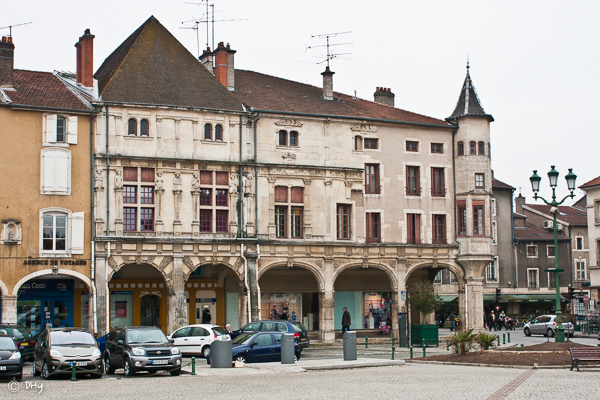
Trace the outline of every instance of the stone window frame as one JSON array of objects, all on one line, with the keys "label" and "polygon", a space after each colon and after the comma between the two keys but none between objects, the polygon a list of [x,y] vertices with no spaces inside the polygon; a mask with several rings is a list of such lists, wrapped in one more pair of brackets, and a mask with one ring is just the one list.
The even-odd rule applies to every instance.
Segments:
[{"label": "stone window frame", "polygon": [[[534,244],[529,244],[527,245],[526,246],[526,257],[529,258],[538,258],[539,253],[538,252],[538,246]],[[528,251],[531,249],[535,250],[532,252]]]},{"label": "stone window frame", "polygon": [[[540,287],[540,282],[539,277],[540,279],[539,272],[539,268],[527,268],[527,288],[530,289],[539,289]],[[532,282],[530,274],[530,272],[535,272],[535,282],[535,286],[532,286]]]},{"label": "stone window frame", "polygon": [[499,282],[498,265],[498,258],[499,257],[495,256],[493,261],[487,265],[486,266],[485,275],[486,279],[486,283],[497,283]]}]

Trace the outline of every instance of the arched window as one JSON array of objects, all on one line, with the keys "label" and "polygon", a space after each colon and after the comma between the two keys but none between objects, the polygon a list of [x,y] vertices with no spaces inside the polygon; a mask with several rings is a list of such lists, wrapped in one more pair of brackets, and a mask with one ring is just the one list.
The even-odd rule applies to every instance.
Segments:
[{"label": "arched window", "polygon": [[479,141],[481,142],[478,142],[478,154],[481,155],[485,155],[485,145],[483,141]]},{"label": "arched window", "polygon": [[280,130],[279,132],[278,141],[278,145],[283,146],[287,146],[287,131],[284,130]]},{"label": "arched window", "polygon": [[459,156],[464,155],[464,142],[460,141],[457,145],[457,153]]},{"label": "arched window", "polygon": [[208,123],[204,125],[204,139],[207,140],[212,140],[212,125]]},{"label": "arched window", "polygon": [[475,152],[477,151],[476,147],[476,143],[475,141],[471,141],[470,144],[470,155],[474,155],[478,154]]},{"label": "arched window", "polygon": [[292,146],[298,146],[298,132],[294,131],[291,131],[289,137],[289,145]]},{"label": "arched window", "polygon": [[140,136],[143,136],[148,137],[149,135],[149,124],[148,120],[144,119],[143,118],[140,124]]},{"label": "arched window", "polygon": [[223,129],[222,125],[218,124],[217,124],[215,128],[215,141],[222,141],[223,139]]},{"label": "arched window", "polygon": [[130,118],[128,122],[128,135],[135,136],[137,136],[137,122],[134,118]]}]

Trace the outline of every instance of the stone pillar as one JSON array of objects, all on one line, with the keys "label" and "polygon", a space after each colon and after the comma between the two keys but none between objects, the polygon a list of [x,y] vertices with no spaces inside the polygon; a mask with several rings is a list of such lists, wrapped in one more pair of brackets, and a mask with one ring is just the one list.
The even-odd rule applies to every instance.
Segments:
[{"label": "stone pillar", "polygon": [[467,279],[467,285],[465,291],[465,296],[467,300],[467,313],[468,320],[466,325],[467,329],[474,329],[475,331],[484,330],[484,322],[483,318],[484,310],[483,303],[484,305],[483,292],[483,277],[473,277]]},{"label": "stone pillar", "polygon": [[[329,221],[331,217],[332,213],[336,212],[334,208],[335,207],[330,200],[332,195],[332,179],[324,179],[325,191],[325,205],[324,209],[325,209],[324,221]],[[330,223],[326,223],[325,226],[324,237],[325,241],[333,241],[335,233],[331,232],[332,226]]]},{"label": "stone pillar", "polygon": [[114,188],[115,192],[116,211],[115,228],[115,232],[117,236],[121,236],[123,233],[123,222],[122,218],[123,210],[122,204],[123,204],[123,186]]},{"label": "stone pillar", "polygon": [[185,284],[183,272],[183,255],[180,254],[173,257],[173,269],[171,275],[171,281],[167,283],[169,291],[168,289],[167,333],[170,334],[177,329],[187,324],[187,322],[185,309],[186,307]]},{"label": "stone pillar", "polygon": [[193,154],[193,158],[196,159],[200,157],[200,153],[198,147],[200,143],[200,140],[198,128],[198,121],[194,120],[193,122],[192,120],[193,137],[193,141],[194,145],[193,150],[194,150]]},{"label": "stone pillar", "polygon": [[321,338],[324,342],[331,343],[335,342],[335,327],[334,304],[334,293],[333,284],[334,286],[333,278],[334,274],[333,259],[326,259],[323,263],[324,289],[323,291],[319,293],[320,319],[320,332]]},{"label": "stone pillar", "polygon": [[256,253],[246,253],[245,256],[247,260],[247,270],[248,276],[247,280],[250,291],[249,295],[249,299],[251,306],[251,315],[250,317],[252,321],[258,320],[259,299],[258,298],[258,271],[257,258],[258,258]]},{"label": "stone pillar", "polygon": [[199,236],[199,197],[200,191],[198,190],[192,190],[191,193],[192,193],[193,203],[193,209],[192,228],[192,232],[193,236]]},{"label": "stone pillar", "polygon": [[94,192],[95,196],[94,203],[94,221],[95,225],[96,235],[104,235],[104,225],[103,214],[106,210],[104,207],[104,197],[103,193],[104,189],[104,171],[98,166],[95,171]]},{"label": "stone pillar", "polygon": [[181,236],[182,227],[182,223],[180,219],[180,214],[182,195],[182,190],[173,190],[174,202],[174,217],[173,228],[174,236]]},{"label": "stone pillar", "polygon": [[2,324],[17,324],[17,296],[5,295],[1,295],[2,303]]},{"label": "stone pillar", "polygon": [[181,158],[180,145],[180,129],[181,119],[177,118],[176,118],[174,122],[175,122],[175,142],[176,146],[175,157],[176,159]]},{"label": "stone pillar", "polygon": [[398,339],[399,339],[398,312],[399,314],[398,299],[398,290],[392,291],[391,295],[390,308],[390,315],[392,322],[391,331],[391,335]]},{"label": "stone pillar", "polygon": [[110,331],[109,320],[109,295],[107,291],[107,268],[109,268],[106,258],[101,255],[95,257],[95,272],[96,298],[96,303],[95,305],[97,313],[97,327],[98,337],[102,336]]},{"label": "stone pillar", "polygon": [[[164,224],[162,220],[162,198],[165,191],[162,187],[160,188],[157,187],[155,190],[156,198],[156,219],[155,223],[156,235],[161,236],[164,231]],[[162,171],[159,171],[160,177],[162,183]],[[157,178],[157,182],[158,180],[160,178]]]},{"label": "stone pillar", "polygon": [[[275,212],[274,197],[274,189],[276,181],[276,177],[270,176],[266,179],[268,179],[269,184],[269,188],[268,195],[269,193],[268,208],[269,212],[268,229],[269,239],[275,239],[276,237]],[[306,223],[306,218],[305,221]]]},{"label": "stone pillar", "polygon": [[310,194],[310,189],[312,180],[309,178],[303,178],[304,186],[304,222],[303,220],[304,226],[304,236],[307,240],[312,238],[312,217],[310,199],[311,199]]}]

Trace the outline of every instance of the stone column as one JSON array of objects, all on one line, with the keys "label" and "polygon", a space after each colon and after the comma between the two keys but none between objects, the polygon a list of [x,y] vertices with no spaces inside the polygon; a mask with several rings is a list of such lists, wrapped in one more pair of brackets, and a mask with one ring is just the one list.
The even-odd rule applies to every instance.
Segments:
[{"label": "stone column", "polygon": [[5,295],[1,295],[2,303],[2,324],[17,324],[17,296]]},{"label": "stone column", "polygon": [[175,142],[176,146],[175,157],[177,159],[181,157],[180,146],[180,129],[181,119],[177,118],[174,120],[175,124]]},{"label": "stone column", "polygon": [[115,227],[115,231],[117,236],[121,236],[123,232],[123,221],[122,217],[123,211],[123,186],[114,188],[115,192],[116,212]]},{"label": "stone column", "polygon": [[200,191],[198,190],[192,190],[191,193],[192,193],[193,203],[193,213],[192,228],[193,236],[198,236],[199,234],[199,197]]},{"label": "stone column", "polygon": [[266,179],[268,179],[269,185],[269,189],[268,194],[269,192],[268,208],[269,212],[268,229],[269,239],[275,239],[276,237],[275,212],[274,197],[274,189],[276,181],[276,177],[270,176]]},{"label": "stone column", "polygon": [[334,274],[333,259],[329,260],[325,259],[323,263],[324,289],[319,295],[320,309],[320,332],[321,338],[324,342],[333,343],[335,340],[335,329],[334,306],[334,299],[333,278]]},{"label": "stone column", "polygon": [[391,330],[391,335],[398,339],[399,339],[398,312],[399,314],[398,299],[398,290],[392,291],[391,295],[390,308],[390,315],[392,322]]},{"label": "stone column", "polygon": [[465,296],[467,300],[468,314],[467,328],[469,329],[473,328],[475,331],[484,330],[484,323],[483,316],[484,310],[483,306],[484,302],[483,295],[483,277],[473,277],[468,279],[467,280],[467,285],[465,291]]},{"label": "stone column", "polygon": [[94,191],[95,196],[94,203],[94,219],[96,235],[104,235],[104,223],[103,216],[106,210],[104,207],[104,197],[103,193],[104,189],[104,172],[102,168],[98,167],[95,172]]},{"label": "stone column", "polygon": [[331,204],[332,188],[332,179],[324,179],[325,191],[325,198],[324,200],[325,204],[324,211],[325,209],[324,221],[326,221],[325,226],[324,234],[325,238],[325,241],[332,241],[335,235],[332,231],[332,225],[327,221],[330,221],[332,211],[334,214],[336,209],[331,209],[335,206]]},{"label": "stone column", "polygon": [[251,320],[254,321],[258,320],[259,299],[258,298],[258,271],[257,258],[258,258],[256,253],[246,253],[245,256],[247,260],[248,284],[250,291],[249,295],[249,299],[251,306]]},{"label": "stone column", "polygon": [[311,182],[313,181],[309,178],[303,178],[304,186],[304,220],[304,236],[307,240],[312,238],[312,217],[310,199],[311,199],[310,194]]},{"label": "stone column", "polygon": [[[162,198],[165,190],[161,188],[155,189],[156,199],[156,216],[155,227],[157,235],[161,236],[164,231],[164,223],[162,219]],[[159,171],[161,174],[163,173]]]},{"label": "stone column", "polygon": [[109,295],[107,291],[107,280],[106,280],[108,264],[105,256],[101,255],[95,257],[95,275],[96,295],[96,303],[95,305],[97,313],[97,331],[99,337],[109,332],[110,328],[108,321],[109,314]]},{"label": "stone column", "polygon": [[200,143],[200,139],[198,129],[198,121],[194,120],[193,122],[192,120],[193,136],[193,141],[194,145],[193,150],[194,150],[193,154],[193,158],[195,159],[200,157],[200,153],[198,149],[199,143]]},{"label": "stone column", "polygon": [[183,255],[179,254],[173,256],[173,269],[171,275],[171,281],[167,283],[169,290],[168,289],[167,332],[170,334],[177,329],[187,324],[185,308],[186,308],[185,285],[183,271]]}]

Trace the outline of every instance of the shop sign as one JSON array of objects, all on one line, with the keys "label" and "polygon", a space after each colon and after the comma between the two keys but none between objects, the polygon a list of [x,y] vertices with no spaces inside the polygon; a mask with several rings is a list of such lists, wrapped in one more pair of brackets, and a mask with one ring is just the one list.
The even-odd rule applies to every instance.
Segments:
[{"label": "shop sign", "polygon": [[197,298],[196,301],[196,303],[216,303],[217,298]]},{"label": "shop sign", "polygon": [[127,301],[116,301],[115,304],[115,317],[118,318],[126,318],[127,316]]},{"label": "shop sign", "polygon": [[80,265],[87,265],[87,260],[75,259],[59,260],[61,259],[25,259],[22,265],[41,265],[52,266],[57,265],[55,266]]},{"label": "shop sign", "polygon": [[406,291],[401,291],[401,301],[406,301]]},{"label": "shop sign", "polygon": [[132,291],[112,291],[111,294],[132,294]]},{"label": "shop sign", "polygon": [[68,280],[48,279],[46,280],[39,280],[29,281],[20,286],[17,296],[30,297],[51,296],[55,295],[64,296],[73,295],[73,280]]}]

